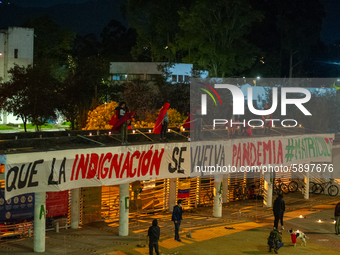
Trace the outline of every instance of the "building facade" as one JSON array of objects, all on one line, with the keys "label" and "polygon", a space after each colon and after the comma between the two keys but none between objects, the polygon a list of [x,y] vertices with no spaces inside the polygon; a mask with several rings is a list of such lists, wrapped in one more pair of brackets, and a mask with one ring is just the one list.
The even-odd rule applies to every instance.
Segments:
[{"label": "building facade", "polygon": [[[20,66],[27,66],[33,64],[34,40],[34,29],[28,28],[14,27],[10,27],[5,30],[0,30],[0,77],[3,82],[8,82],[10,78],[8,72],[16,64]],[[16,120],[16,116],[3,112],[2,114],[0,123],[2,124],[13,123],[17,123],[21,120]]]},{"label": "building facade", "polygon": [[[175,83],[189,83],[191,77],[193,72],[193,64],[186,64],[180,63],[169,65],[167,63],[157,62],[110,62],[110,72],[111,80],[116,81],[130,81],[138,79],[142,80],[151,81],[155,80],[160,76],[165,76],[168,82]],[[208,78],[208,71],[203,71],[198,75],[202,78]]]}]

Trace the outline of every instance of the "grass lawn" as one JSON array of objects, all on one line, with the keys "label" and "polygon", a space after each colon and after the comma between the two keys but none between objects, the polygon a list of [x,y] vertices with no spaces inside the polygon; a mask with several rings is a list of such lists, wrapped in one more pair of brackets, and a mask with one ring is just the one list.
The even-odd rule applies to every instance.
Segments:
[{"label": "grass lawn", "polygon": [[0,130],[12,130],[15,128],[8,126],[4,125],[0,125]]},{"label": "grass lawn", "polygon": [[[54,128],[51,124],[47,123],[43,124],[45,125],[39,126],[39,128],[44,129],[50,129]],[[36,129],[36,126],[32,124],[26,124],[26,129]],[[20,124],[20,129],[24,129],[24,125],[22,124]]]}]

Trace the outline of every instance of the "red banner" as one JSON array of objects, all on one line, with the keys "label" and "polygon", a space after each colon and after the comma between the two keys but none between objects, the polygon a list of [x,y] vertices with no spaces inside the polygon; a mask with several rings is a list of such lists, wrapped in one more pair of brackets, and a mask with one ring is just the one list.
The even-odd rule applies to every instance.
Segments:
[{"label": "red banner", "polygon": [[46,217],[52,217],[56,216],[67,215],[68,213],[68,190],[64,191],[56,192],[46,192],[47,197],[46,200]]}]

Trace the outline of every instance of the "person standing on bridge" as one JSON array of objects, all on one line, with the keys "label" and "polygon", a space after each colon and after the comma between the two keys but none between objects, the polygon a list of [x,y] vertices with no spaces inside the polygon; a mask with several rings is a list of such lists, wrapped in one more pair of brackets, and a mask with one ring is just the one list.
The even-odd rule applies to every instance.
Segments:
[{"label": "person standing on bridge", "polygon": [[335,233],[337,236],[340,232],[340,202],[336,205],[335,210],[335,214],[334,212],[335,220]]},{"label": "person standing on bridge", "polygon": [[278,229],[278,225],[279,221],[281,221],[281,225],[283,231],[284,230],[283,221],[283,217],[285,210],[285,203],[283,199],[283,195],[281,194],[280,193],[274,202],[273,210],[274,216],[274,229]]},{"label": "person standing on bridge", "polygon": [[165,102],[165,103],[160,111],[160,112],[156,121],[153,131],[154,134],[160,134],[160,139],[161,143],[163,141],[167,142],[166,133],[168,125],[169,120],[168,117],[168,112],[167,112],[170,106],[171,105],[167,102]]},{"label": "person standing on bridge", "polygon": [[149,254],[152,255],[153,255],[153,248],[155,248],[155,251],[157,255],[159,255],[158,240],[159,242],[160,234],[160,229],[158,225],[157,219],[154,219],[151,226],[148,231],[149,243]]},{"label": "person standing on bridge", "polygon": [[134,114],[134,112],[129,112],[129,110],[127,107],[125,102],[121,102],[118,107],[115,108],[115,113],[112,117],[109,123],[109,124],[113,126],[112,129],[114,131],[120,131],[121,135],[122,145],[128,145],[127,138],[127,131],[128,127],[131,123],[132,118]]},{"label": "person standing on bridge", "polygon": [[179,230],[182,218],[182,200],[178,200],[178,205],[174,206],[172,216],[172,221],[174,221],[175,227],[175,240],[179,242],[181,242],[179,235]]}]

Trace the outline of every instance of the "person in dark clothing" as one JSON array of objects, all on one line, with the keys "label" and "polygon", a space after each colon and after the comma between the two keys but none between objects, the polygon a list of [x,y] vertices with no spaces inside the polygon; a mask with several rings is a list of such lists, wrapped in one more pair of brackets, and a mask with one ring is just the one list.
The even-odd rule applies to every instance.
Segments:
[{"label": "person in dark clothing", "polygon": [[227,109],[226,118],[228,120],[228,124],[227,122],[226,127],[228,127],[228,136],[229,138],[234,137],[235,137],[235,124],[231,125],[233,123],[231,123],[232,121],[235,122],[235,118],[233,114],[233,103],[232,101]]},{"label": "person in dark clothing", "polygon": [[172,216],[172,221],[174,221],[175,227],[175,240],[179,242],[181,242],[180,238],[179,237],[179,228],[181,223],[182,217],[182,200],[178,200],[178,205],[174,206]]},{"label": "person in dark clothing", "polygon": [[[124,102],[120,102],[119,106],[115,108],[115,112],[118,119],[118,120],[124,116],[125,114],[125,113],[129,112],[129,110],[126,106],[126,103]],[[127,120],[121,127],[121,135],[122,145],[128,145],[129,143],[127,141],[127,129],[129,124]]]},{"label": "person in dark clothing", "polygon": [[334,214],[336,223],[335,221],[335,232],[337,236],[340,232],[340,202],[336,205],[335,209],[335,213]]},{"label": "person in dark clothing", "polygon": [[281,223],[282,230],[284,229],[283,222],[283,217],[285,210],[285,203],[283,199],[283,195],[281,193],[276,199],[274,202],[273,210],[274,216],[274,229],[278,229],[278,224],[280,219]]},{"label": "person in dark clothing", "polygon": [[149,254],[152,255],[153,255],[153,248],[155,248],[155,251],[157,255],[159,255],[158,243],[160,236],[160,229],[158,225],[157,219],[154,219],[151,227],[150,226],[148,231],[149,243]]},{"label": "person in dark clothing", "polygon": [[279,249],[285,244],[282,241],[282,236],[281,238],[282,233],[281,233],[276,229],[275,229],[271,231],[270,235],[267,240],[269,241],[267,242],[269,246],[269,252],[271,252],[273,248],[275,250],[273,251],[277,254]]}]

